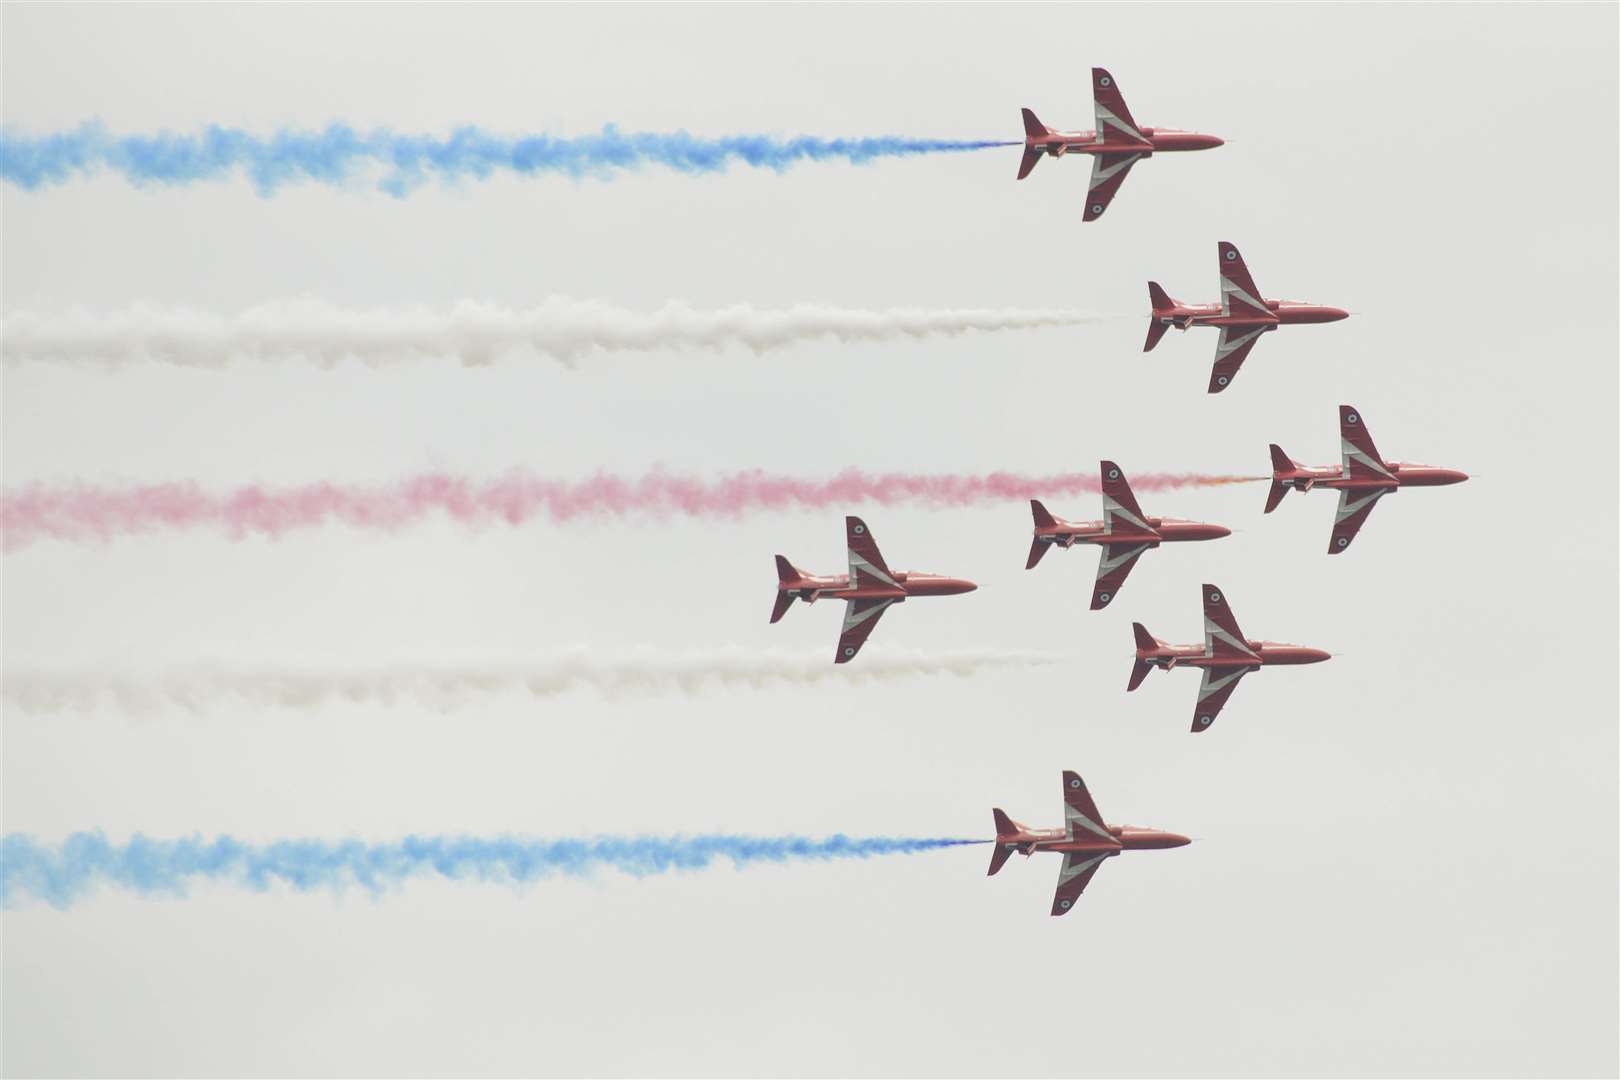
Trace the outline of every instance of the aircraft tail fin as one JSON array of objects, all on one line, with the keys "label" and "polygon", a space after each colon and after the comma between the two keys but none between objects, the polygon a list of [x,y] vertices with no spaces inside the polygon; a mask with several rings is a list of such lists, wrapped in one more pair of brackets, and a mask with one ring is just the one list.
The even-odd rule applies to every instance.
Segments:
[{"label": "aircraft tail fin", "polygon": [[1029,108],[1023,108],[1021,112],[1024,127],[1027,137],[1040,138],[1050,134],[1050,129],[1039,121],[1035,114]]},{"label": "aircraft tail fin", "polygon": [[776,554],[775,559],[779,580],[779,585],[770,620],[771,623],[776,623],[783,617],[795,598],[795,593],[783,587],[793,585],[803,578],[802,572],[792,565],[785,557]]},{"label": "aircraft tail fin", "polygon": [[1017,835],[1020,831],[1019,826],[1014,822],[999,808],[993,808],[992,812],[998,840]]},{"label": "aircraft tail fin", "polygon": [[994,845],[987,875],[995,875],[1015,850],[1010,841],[1023,831],[1021,826],[1014,822],[999,808],[993,808],[992,813],[996,831],[997,841]]},{"label": "aircraft tail fin", "polygon": [[1269,446],[1273,469],[1273,476],[1264,512],[1269,513],[1276,509],[1290,489],[1282,482],[1281,477],[1293,471],[1297,466],[1276,443]]},{"label": "aircraft tail fin", "polygon": [[1014,847],[997,843],[993,848],[987,876],[993,876],[998,872],[1014,852]]},{"label": "aircraft tail fin", "polygon": [[1137,651],[1127,688],[1128,693],[1139,687],[1154,666],[1152,662],[1142,658],[1142,653],[1153,653],[1163,647],[1165,643],[1157,639],[1139,622],[1133,622],[1132,626]]},{"label": "aircraft tail fin", "polygon": [[[1056,524],[1056,519],[1050,514],[1039,500],[1031,499],[1030,503],[1033,521],[1036,528],[1050,527]],[[1051,544],[1038,539],[1033,539],[1026,564],[1026,569],[1032,569],[1042,558]]]},{"label": "aircraft tail fin", "polygon": [[1038,163],[1042,155],[1041,151],[1033,148],[1026,148],[1023,153],[1020,164],[1017,179],[1021,180],[1027,177]]},{"label": "aircraft tail fin", "polygon": [[1153,350],[1170,327],[1170,323],[1163,320],[1167,315],[1178,307],[1177,302],[1167,294],[1157,282],[1150,281],[1148,285],[1152,310],[1149,327],[1143,351],[1148,352]]}]

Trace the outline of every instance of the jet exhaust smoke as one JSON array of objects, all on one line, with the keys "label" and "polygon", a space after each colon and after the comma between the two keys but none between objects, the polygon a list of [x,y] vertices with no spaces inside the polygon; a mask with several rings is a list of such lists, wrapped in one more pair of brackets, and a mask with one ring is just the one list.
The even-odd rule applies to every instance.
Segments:
[{"label": "jet exhaust smoke", "polygon": [[384,129],[362,132],[338,123],[321,130],[281,130],[270,136],[214,125],[192,134],[114,135],[93,122],[68,131],[37,135],[0,131],[0,179],[29,191],[110,169],[136,185],[182,185],[245,174],[261,196],[272,196],[284,185],[302,182],[341,185],[376,175],[379,190],[402,198],[431,178],[451,182],[509,174],[526,177],[549,174],[605,180],[625,171],[653,164],[691,175],[723,172],[738,163],[781,172],[802,162],[835,160],[859,164],[881,159],[969,151],[1016,144],[1003,141],[927,139],[895,137],[837,138],[743,135],[705,137],[685,133],[624,132],[610,123],[598,133],[577,136],[499,135],[468,126],[442,136],[403,134]]},{"label": "jet exhaust smoke", "polygon": [[[515,526],[539,517],[560,524],[584,519],[733,518],[762,511],[843,509],[857,504],[912,505],[945,508],[1101,491],[1096,472],[1042,475],[870,473],[851,468],[828,479],[812,480],[748,471],[707,480],[656,470],[635,478],[602,473],[580,480],[562,480],[515,472],[495,481],[477,481],[449,474],[429,473],[378,486],[319,483],[290,487],[247,486],[212,492],[188,482],[133,486],[28,486],[0,494],[0,547],[11,552],[42,538],[70,541],[105,540],[160,529],[215,528],[236,539],[252,535],[278,537],[292,531],[334,524],[393,533],[438,515],[471,527],[500,523]],[[1133,489],[1150,491],[1251,482],[1269,477],[1173,473],[1132,474]]]},{"label": "jet exhaust smoke", "polygon": [[981,842],[951,838],[754,836],[723,834],[664,837],[635,835],[550,839],[512,837],[412,836],[391,843],[349,840],[289,839],[257,844],[228,837],[159,840],[138,835],[117,845],[98,832],[80,832],[55,845],[43,844],[24,834],[7,834],[0,843],[0,907],[11,908],[31,898],[64,910],[102,885],[146,895],[184,896],[189,884],[212,880],[259,892],[281,885],[302,892],[323,889],[339,892],[358,886],[377,896],[413,877],[501,883],[520,886],[553,876],[585,877],[600,869],[616,870],[636,877],[706,868],[722,858],[741,868],[754,864],[841,860],[916,853]]},{"label": "jet exhaust smoke", "polygon": [[334,703],[393,705],[403,702],[447,710],[493,695],[524,694],[540,700],[586,690],[605,696],[698,693],[714,688],[759,689],[826,684],[870,684],[938,675],[968,676],[993,669],[1024,669],[1059,663],[1058,655],[1020,652],[894,653],[864,657],[859,665],[833,665],[827,655],[746,652],[737,648],[705,654],[660,654],[648,652],[604,664],[579,651],[544,663],[462,666],[403,664],[383,668],[339,670],[289,666],[256,668],[204,666],[144,676],[102,671],[6,671],[0,682],[0,698],[8,711],[27,714],[83,713],[106,707],[134,713],[176,708],[199,713],[218,706],[301,709]]},{"label": "jet exhaust smoke", "polygon": [[330,367],[352,358],[375,367],[451,358],[469,367],[540,357],[571,366],[593,355],[630,352],[748,349],[756,355],[819,341],[870,343],[1073,326],[1105,320],[1108,316],[1067,309],[852,309],[805,304],[769,310],[742,305],[703,311],[675,301],[653,311],[635,311],[599,301],[552,297],[523,310],[465,300],[447,309],[345,309],[314,300],[259,305],[229,316],[191,310],[136,307],[114,313],[10,314],[0,321],[0,353],[7,362],[88,363],[111,367],[148,361],[215,370],[237,361],[257,362],[297,360]]}]

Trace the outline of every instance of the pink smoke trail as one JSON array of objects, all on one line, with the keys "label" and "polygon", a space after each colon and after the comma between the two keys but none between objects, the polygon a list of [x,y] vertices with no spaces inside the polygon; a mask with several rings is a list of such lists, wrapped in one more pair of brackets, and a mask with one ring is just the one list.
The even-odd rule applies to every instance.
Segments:
[{"label": "pink smoke trail", "polygon": [[[868,473],[851,468],[823,481],[781,476],[754,470],[708,480],[655,470],[636,479],[602,473],[580,480],[562,480],[515,472],[492,482],[432,472],[376,486],[321,483],[282,488],[248,485],[227,491],[208,491],[190,482],[125,487],[32,485],[0,495],[0,547],[12,552],[43,538],[71,541],[102,540],[164,528],[221,528],[234,539],[255,534],[276,537],[295,530],[337,524],[392,532],[438,514],[472,526],[498,522],[517,525],[539,517],[558,523],[594,518],[734,518],[757,511],[841,509],[861,504],[960,507],[999,501],[1100,492],[1096,472],[1045,475]],[[1150,491],[1251,482],[1265,477],[1154,472],[1130,477],[1135,491]]]}]

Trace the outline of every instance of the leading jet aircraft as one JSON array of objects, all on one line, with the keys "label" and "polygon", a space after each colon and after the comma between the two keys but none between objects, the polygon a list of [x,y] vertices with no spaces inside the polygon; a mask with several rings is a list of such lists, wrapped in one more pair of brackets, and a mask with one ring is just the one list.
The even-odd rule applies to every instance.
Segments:
[{"label": "leading jet aircraft", "polygon": [[1269,445],[1273,466],[1273,479],[1264,511],[1270,514],[1291,489],[1307,492],[1317,487],[1339,490],[1339,503],[1327,553],[1336,554],[1346,550],[1380,498],[1403,488],[1450,485],[1467,480],[1467,474],[1457,470],[1417,464],[1383,461],[1370,436],[1361,413],[1352,406],[1339,406],[1342,466],[1307,467],[1291,460],[1277,444]]},{"label": "leading jet aircraft", "polygon": [[1172,325],[1183,332],[1193,326],[1215,326],[1220,332],[1208,393],[1219,393],[1228,387],[1260,336],[1283,325],[1339,321],[1350,316],[1344,309],[1296,301],[1263,299],[1234,244],[1223,241],[1218,243],[1218,264],[1221,298],[1219,305],[1186,305],[1170,297],[1157,282],[1148,282],[1152,312],[1143,352],[1152,351]]},{"label": "leading jet aircraft", "polygon": [[1137,647],[1127,691],[1134,691],[1155,667],[1168,671],[1178,666],[1202,669],[1203,673],[1191,728],[1193,733],[1207,731],[1243,676],[1264,666],[1312,664],[1330,659],[1330,654],[1322,650],[1287,644],[1247,639],[1236,622],[1220,589],[1207,583],[1202,586],[1205,634],[1204,645],[1174,646],[1153,637],[1141,623],[1132,623]]},{"label": "leading jet aircraft", "polygon": [[1162,849],[1184,846],[1191,842],[1188,837],[1158,830],[1105,824],[1081,777],[1073,771],[1062,772],[1066,823],[1062,829],[1033,829],[1012,820],[999,807],[992,810],[997,834],[987,874],[994,876],[1016,850],[1027,857],[1038,851],[1062,852],[1063,861],[1050,915],[1059,917],[1069,911],[1104,860],[1127,850]]},{"label": "leading jet aircraft", "polygon": [[1133,119],[1113,78],[1104,68],[1092,68],[1096,128],[1092,131],[1060,132],[1043,124],[1028,107],[1021,110],[1026,136],[1018,179],[1027,177],[1044,154],[1056,158],[1068,154],[1087,154],[1093,156],[1093,168],[1083,221],[1094,221],[1104,213],[1136,161],[1156,153],[1201,150],[1223,145],[1223,140],[1215,136],[1164,128],[1139,127]]},{"label": "leading jet aircraft", "polygon": [[1101,610],[1113,600],[1138,557],[1165,542],[1210,540],[1230,536],[1230,530],[1221,526],[1145,515],[1138,505],[1123,472],[1115,462],[1105,460],[1100,463],[1104,520],[1100,522],[1072,522],[1053,517],[1039,500],[1030,500],[1035,530],[1025,569],[1032,569],[1053,545],[1067,548],[1077,543],[1102,546],[1090,610]]},{"label": "leading jet aircraft", "polygon": [[853,659],[873,630],[883,612],[892,605],[916,596],[956,595],[976,590],[975,582],[925,573],[889,570],[866,525],[859,517],[847,516],[846,527],[849,569],[848,575],[818,576],[804,573],[779,554],[775,558],[779,581],[770,623],[779,622],[795,598],[811,603],[824,596],[848,601],[834,663],[845,663]]}]

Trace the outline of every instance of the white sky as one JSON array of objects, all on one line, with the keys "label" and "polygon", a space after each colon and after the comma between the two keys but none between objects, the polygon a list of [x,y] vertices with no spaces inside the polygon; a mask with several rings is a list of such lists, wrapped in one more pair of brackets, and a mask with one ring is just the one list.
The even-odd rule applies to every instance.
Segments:
[{"label": "white sky", "polygon": [[[1086,612],[1096,555],[1061,551],[1025,574],[1026,508],[862,510],[892,565],[975,577],[980,592],[892,611],[865,650],[1058,649],[1072,661],[1031,674],[652,699],[500,699],[450,714],[340,705],[302,714],[5,716],[3,828],[54,840],[76,829],[277,836],[707,831],[987,835],[991,804],[1037,826],[1060,822],[1059,770],[1080,769],[1108,819],[1190,833],[1193,846],[1114,860],[1067,918],[1047,917],[1058,859],[1018,860],[987,882],[984,847],[874,862],[503,887],[417,883],[382,901],[203,888],[183,902],[104,893],[63,913],[36,906],[4,914],[4,1071],[8,1074],[1614,1075],[1617,1061],[1616,582],[1617,9],[1613,6],[815,8],[7,7],[2,10],[4,123],[46,132],[99,116],[114,131],[325,124],[573,133],[599,129],[1017,138],[1021,104],[1059,128],[1089,126],[1088,66],[1109,66],[1139,122],[1222,134],[1226,148],[1141,163],[1102,222],[1080,226],[1086,161],[1050,161],[1016,184],[1017,151],[692,178],[654,170],[604,183],[504,178],[409,197],[304,185],[262,200],[243,181],[140,191],[113,177],[0,196],[5,311],[175,303],[221,311],[302,295],[346,305],[529,303],[554,292],[624,303],[1080,307],[1130,316],[1099,326],[932,344],[603,360],[572,372],[552,366],[97,371],[4,370],[4,482],[382,480],[432,465],[492,475],[516,464],[565,476],[606,469],[1089,469],[1104,455],[1132,469],[1264,470],[1269,440],[1311,464],[1336,460],[1336,405],[1357,404],[1385,455],[1467,469],[1469,484],[1386,499],[1348,556],[1326,557],[1332,498],[1295,496],[1263,518],[1264,487],[1143,496],[1148,511],[1229,524],[1233,539],[1149,554],[1109,611]],[[660,520],[472,532],[437,523],[390,539],[336,529],[241,543],[198,532],[86,547],[43,543],[3,559],[5,663],[154,670],[199,659],[338,666],[730,645],[831,654],[839,612],[821,604],[767,627],[774,552],[825,573],[844,559],[837,513],[711,524]],[[1149,276],[1188,301],[1214,300],[1216,240],[1239,243],[1262,291],[1349,307],[1351,321],[1268,336],[1228,394],[1206,396],[1213,334],[1174,335],[1142,357]],[[1246,632],[1340,652],[1331,663],[1248,678],[1209,735],[1187,734],[1196,678],[1158,674],[1127,698],[1131,619],[1174,641],[1197,640],[1202,580],[1223,585]],[[1068,518],[1098,515],[1085,498],[1048,501]]]}]

